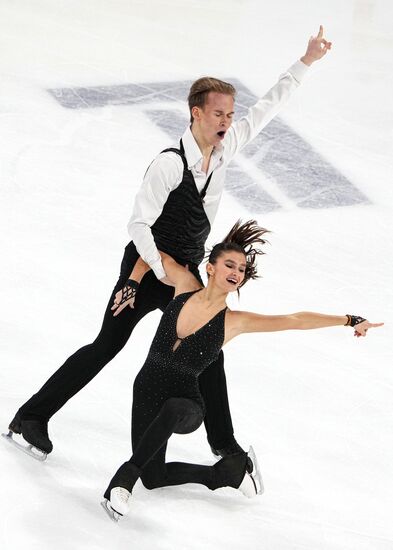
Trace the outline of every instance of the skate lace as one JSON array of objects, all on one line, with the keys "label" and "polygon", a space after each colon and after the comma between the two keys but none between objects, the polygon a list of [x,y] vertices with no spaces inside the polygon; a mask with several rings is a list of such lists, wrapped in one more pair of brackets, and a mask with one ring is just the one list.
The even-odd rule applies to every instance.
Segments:
[{"label": "skate lace", "polygon": [[126,489],[122,487],[118,487],[117,489],[116,487],[116,492],[119,499],[125,503],[127,503],[129,499],[130,495],[129,491]]}]

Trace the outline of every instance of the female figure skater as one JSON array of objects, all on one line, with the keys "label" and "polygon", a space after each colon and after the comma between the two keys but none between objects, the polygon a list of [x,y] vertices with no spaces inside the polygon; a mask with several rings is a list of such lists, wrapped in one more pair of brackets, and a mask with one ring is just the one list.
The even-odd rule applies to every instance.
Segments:
[{"label": "female figure skater", "polygon": [[[252,468],[245,452],[227,456],[211,466],[165,461],[167,442],[173,433],[188,434],[200,427],[204,416],[204,404],[199,390],[198,377],[217,357],[223,345],[240,333],[278,331],[294,329],[310,329],[342,325],[356,327],[355,336],[366,336],[368,328],[380,326],[384,323],[373,324],[361,317],[348,315],[339,316],[305,312],[283,315],[262,315],[254,313],[228,310],[226,300],[229,293],[236,291],[249,280],[257,277],[256,256],[264,252],[254,246],[266,243],[262,236],[266,231],[252,220],[243,224],[236,223],[224,241],[214,246],[209,256],[207,266],[208,282],[205,288],[183,267],[166,254],[162,254],[165,271],[175,288],[175,296],[164,312],[145,363],[134,382],[132,418],[133,457],[119,468],[107,487],[102,505],[115,522],[128,512],[128,499],[139,476],[145,487],[151,489],[158,487],[188,483],[200,483],[212,490],[226,486],[234,487],[250,498],[262,491],[255,461]],[[138,283],[149,267],[139,258],[131,278]],[[113,309],[122,308],[122,291],[116,295]]]}]

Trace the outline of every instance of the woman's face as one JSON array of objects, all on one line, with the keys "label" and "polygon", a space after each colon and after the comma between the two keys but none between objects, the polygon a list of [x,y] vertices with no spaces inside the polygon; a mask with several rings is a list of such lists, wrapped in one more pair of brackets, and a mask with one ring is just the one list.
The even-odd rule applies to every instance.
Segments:
[{"label": "woman's face", "polygon": [[215,264],[207,263],[207,271],[210,277],[219,288],[226,292],[232,292],[237,290],[239,286],[244,280],[246,267],[246,258],[243,253],[235,251],[228,251],[222,253],[217,259]]}]

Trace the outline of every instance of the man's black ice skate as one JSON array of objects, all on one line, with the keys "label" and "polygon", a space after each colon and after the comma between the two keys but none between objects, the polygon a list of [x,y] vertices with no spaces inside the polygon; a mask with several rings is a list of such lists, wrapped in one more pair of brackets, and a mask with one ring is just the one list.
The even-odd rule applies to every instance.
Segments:
[{"label": "man's black ice skate", "polygon": [[[47,422],[38,420],[22,420],[18,412],[12,421],[10,422],[8,434],[2,434],[9,442],[24,452],[36,459],[42,461],[46,460],[48,454],[54,449],[48,435]],[[13,434],[21,434],[23,438],[28,444],[27,446],[20,443],[13,438]]]},{"label": "man's black ice skate", "polygon": [[264,492],[264,487],[262,478],[261,474],[256,457],[255,453],[251,445],[248,452],[246,470],[243,480],[238,488],[246,497],[251,498],[255,497],[255,496]]}]

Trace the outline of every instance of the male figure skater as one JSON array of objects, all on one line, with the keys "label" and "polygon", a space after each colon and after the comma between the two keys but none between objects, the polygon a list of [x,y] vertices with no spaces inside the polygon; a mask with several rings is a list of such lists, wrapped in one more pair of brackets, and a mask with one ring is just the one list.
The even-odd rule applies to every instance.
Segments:
[{"label": "male figure skater", "polygon": [[[217,211],[223,189],[226,169],[233,157],[257,135],[280,110],[298,86],[310,65],[324,56],[332,45],[325,40],[321,25],[318,35],[310,38],[305,55],[285,72],[271,90],[250,109],[247,116],[232,124],[235,90],[230,84],[213,78],[201,78],[192,84],[188,98],[191,118],[191,123],[183,135],[179,149],[164,150],[150,165],[136,198],[128,229],[132,240],[125,249],[120,275],[109,300],[100,332],[94,342],[78,350],[51,376],[41,389],[22,405],[10,424],[8,437],[12,440],[13,433],[21,434],[30,445],[28,449],[33,455],[32,446],[42,451],[41,460],[54,449],[48,435],[48,422],[61,407],[97,375],[100,370],[123,348],[137,323],[148,313],[158,308],[163,311],[173,296],[173,288],[165,284],[166,275],[157,249],[166,252],[199,277],[198,266],[204,257],[206,240]],[[222,352],[219,358],[200,376],[200,388],[206,407],[205,424],[209,442],[215,454],[222,456],[242,451],[234,437],[228,402]],[[128,278],[139,255],[151,268],[138,287]]]}]

